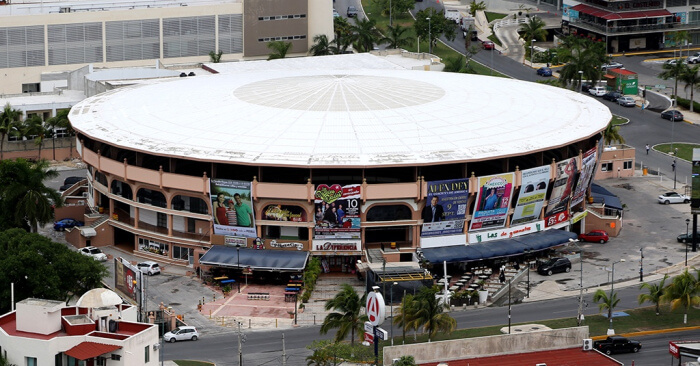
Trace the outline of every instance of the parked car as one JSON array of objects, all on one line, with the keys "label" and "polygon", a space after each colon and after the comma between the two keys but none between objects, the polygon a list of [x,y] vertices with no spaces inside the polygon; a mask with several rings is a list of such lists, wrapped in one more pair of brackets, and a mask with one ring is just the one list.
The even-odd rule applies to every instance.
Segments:
[{"label": "parked car", "polygon": [[601,70],[606,71],[612,69],[622,68],[625,66],[621,63],[617,62],[610,62],[612,63],[602,65],[601,68]]},{"label": "parked car", "polygon": [[622,94],[616,91],[612,91],[603,95],[602,99],[614,102],[617,102],[618,99],[623,96]]},{"label": "parked car", "polygon": [[683,203],[689,203],[690,201],[690,197],[686,195],[680,194],[676,192],[668,192],[658,196],[658,201],[660,204]]},{"label": "parked car", "polygon": [[94,259],[100,261],[105,261],[108,259],[106,254],[101,251],[100,249],[92,246],[86,246],[88,247],[81,248],[79,251],[81,254],[92,257]]},{"label": "parked car", "polygon": [[70,218],[64,218],[54,222],[54,230],[58,231],[62,231],[69,228],[84,226],[84,222],[80,221]]},{"label": "parked car", "polygon": [[700,52],[697,52],[687,57],[686,62],[690,64],[695,64],[699,62],[700,60]]},{"label": "parked car", "polygon": [[552,76],[552,72],[551,68],[547,67],[542,67],[538,69],[537,69],[536,73],[540,76]]},{"label": "parked car", "polygon": [[[679,243],[691,243],[693,238],[693,233],[688,232],[690,233],[684,233],[680,235],[676,238]],[[697,238],[695,242],[700,242],[700,232],[696,232],[694,236]]]},{"label": "parked car", "polygon": [[667,119],[674,122],[677,121],[682,121],[684,118],[683,114],[677,110],[668,110],[661,113],[661,118],[666,119]]},{"label": "parked car", "polygon": [[138,262],[137,266],[140,271],[145,274],[150,275],[160,274],[161,270],[158,263],[151,261],[147,261],[139,263]]},{"label": "parked car", "polygon": [[444,15],[445,19],[448,19],[453,21],[458,24],[459,24],[461,17],[462,17],[460,11],[456,9],[449,9],[445,10]]},{"label": "parked car", "polygon": [[589,91],[589,94],[596,96],[602,96],[606,94],[606,90],[605,87],[600,86],[596,86],[594,87],[590,87],[588,91]]},{"label": "parked car", "polygon": [[550,260],[538,266],[537,272],[542,275],[551,275],[555,273],[566,272],[570,272],[572,266],[570,260],[567,258],[551,258]]},{"label": "parked car", "polygon": [[72,185],[88,178],[85,177],[77,176],[71,176],[64,179],[63,185]]},{"label": "parked car", "polygon": [[582,82],[581,87],[581,91],[584,92],[589,92],[590,89],[593,85],[591,83],[587,82]]},{"label": "parked car", "polygon": [[625,96],[618,98],[617,103],[622,106],[627,107],[634,107],[636,106],[636,102],[634,98],[628,96]]},{"label": "parked car", "polygon": [[347,17],[357,17],[358,13],[358,12],[357,8],[353,6],[349,6],[346,13]]},{"label": "parked car", "polygon": [[641,348],[641,343],[637,341],[630,340],[624,337],[618,336],[610,336],[606,338],[608,339],[593,342],[593,346],[595,349],[608,355],[610,355],[613,353],[627,353],[632,352],[637,353]]},{"label": "parked car", "polygon": [[333,15],[334,19],[336,17],[340,17],[340,15],[335,8],[334,10],[333,8]]},{"label": "parked car", "polygon": [[488,50],[493,50],[495,49],[495,45],[492,41],[488,40],[484,40],[483,42],[482,40],[482,45],[483,49]]},{"label": "parked car", "polygon": [[608,242],[609,238],[608,234],[603,230],[594,230],[590,232],[582,234],[579,235],[579,239],[583,241],[590,242],[598,242],[602,244]]},{"label": "parked car", "polygon": [[679,63],[687,63],[687,61],[679,58],[677,59],[670,59],[665,61],[665,64],[672,65]]},{"label": "parked car", "polygon": [[173,343],[176,341],[185,340],[189,340],[196,341],[199,337],[198,332],[194,326],[180,326],[182,327],[177,327],[171,331],[164,334],[164,341]]}]

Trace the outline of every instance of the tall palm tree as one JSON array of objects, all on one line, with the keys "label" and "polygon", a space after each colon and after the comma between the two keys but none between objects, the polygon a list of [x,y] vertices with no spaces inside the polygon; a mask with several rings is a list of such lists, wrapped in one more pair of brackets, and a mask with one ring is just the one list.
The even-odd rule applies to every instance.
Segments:
[{"label": "tall palm tree", "polygon": [[325,34],[319,34],[314,37],[313,41],[314,43],[309,50],[309,52],[312,56],[316,56],[331,55],[338,53],[336,48],[328,38]]},{"label": "tall palm tree", "polygon": [[577,89],[582,80],[589,80],[594,84],[598,82],[601,78],[601,72],[599,67],[605,62],[608,56],[605,53],[605,46],[601,43],[595,43],[589,40],[580,41],[566,38],[558,56],[559,60],[565,64],[560,71],[560,83],[566,87],[570,82],[573,89]]},{"label": "tall palm tree", "polygon": [[22,111],[12,108],[8,102],[0,113],[0,160],[4,160],[4,142],[6,137],[13,134],[17,131],[22,114]]},{"label": "tall palm tree", "polygon": [[681,306],[684,308],[684,324],[687,324],[687,314],[690,307],[700,304],[700,296],[698,296],[698,279],[689,273],[687,269],[684,272],[674,277],[671,283],[666,288],[664,293],[661,298],[662,302],[671,304],[671,310],[674,310]]},{"label": "tall palm tree", "polygon": [[269,56],[267,60],[280,59],[285,58],[287,54],[292,47],[292,42],[276,41],[272,41],[267,44],[268,48],[273,51]]},{"label": "tall palm tree", "polygon": [[421,328],[428,333],[428,342],[439,332],[451,333],[456,327],[456,320],[447,313],[442,312],[450,306],[446,303],[441,303],[439,299],[435,296],[438,291],[436,288],[422,288],[420,292],[415,296],[414,305],[413,327],[417,328]]},{"label": "tall palm tree", "polygon": [[415,300],[413,294],[405,294],[401,303],[396,313],[391,321],[402,329],[402,338],[404,344],[405,342],[406,331],[413,329],[413,321],[415,317]]},{"label": "tall palm tree", "polygon": [[602,302],[598,306],[600,311],[607,310],[608,312],[607,319],[610,320],[612,316],[613,309],[617,306],[620,300],[617,296],[617,293],[611,291],[611,293],[609,296],[603,289],[599,289],[594,293],[593,300],[595,303]]},{"label": "tall palm tree", "polygon": [[679,79],[685,74],[688,67],[685,63],[679,62],[674,63],[664,63],[662,67],[664,71],[661,72],[658,76],[664,80],[673,79],[675,80],[674,89],[674,99],[676,99],[678,94],[677,92],[678,84]]},{"label": "tall palm tree", "polygon": [[355,40],[356,36],[353,31],[352,26],[346,18],[340,17],[334,17],[334,30],[335,38],[332,40],[338,50],[338,53],[345,53]]},{"label": "tall palm tree", "polygon": [[[684,43],[686,43],[691,40],[690,33],[686,30],[682,30],[684,31],[678,31],[673,33],[670,38],[674,43],[674,47],[676,46],[680,46],[682,47]],[[683,56],[679,55],[679,59]],[[675,56],[675,51],[674,54]]]},{"label": "tall palm tree", "polygon": [[406,33],[409,28],[403,27],[399,24],[395,24],[397,25],[387,27],[388,31],[388,36],[383,37],[378,43],[387,43],[389,48],[397,49],[408,44],[409,40]]},{"label": "tall palm tree", "polygon": [[373,49],[375,44],[379,38],[378,33],[375,27],[375,21],[365,18],[356,20],[356,24],[351,27],[356,36],[356,43],[358,52],[368,52]]},{"label": "tall palm tree", "polygon": [[661,298],[664,292],[665,282],[668,278],[668,275],[664,275],[663,279],[657,284],[649,283],[644,283],[640,285],[640,289],[647,289],[649,293],[645,294],[638,294],[638,301],[640,305],[646,302],[650,302],[655,304],[656,315],[660,315],[660,308]]},{"label": "tall palm tree", "polygon": [[483,0],[477,3],[475,0],[472,0],[470,4],[469,5],[469,12],[473,18],[475,16],[477,11],[481,11],[486,10],[486,5]]},{"label": "tall palm tree", "polygon": [[335,338],[335,342],[339,342],[346,338],[349,333],[351,336],[351,346],[354,346],[355,337],[356,331],[359,337],[363,334],[364,322],[368,320],[367,316],[360,313],[365,301],[365,296],[360,297],[353,287],[348,284],[342,284],[341,289],[333,298],[326,301],[325,310],[335,310],[326,316],[320,328],[320,333],[325,334],[331,329],[338,328]]},{"label": "tall palm tree", "polygon": [[[519,29],[520,36],[525,42],[526,50],[526,54],[529,54],[531,50],[530,49],[531,42],[534,38],[534,40],[542,41],[546,39],[547,32],[545,28],[546,25],[545,22],[535,15],[529,18],[528,22],[522,24]],[[532,55],[530,55],[530,56],[532,60]]]},{"label": "tall palm tree", "polygon": [[443,70],[445,72],[455,72],[457,73],[465,71],[465,65],[466,65],[464,56],[460,55],[459,55],[445,59],[445,66]]},{"label": "tall palm tree", "polygon": [[[71,109],[65,109],[57,112],[56,116],[52,117],[47,120],[47,124],[51,127],[53,134],[55,134],[55,128],[61,128],[65,129],[68,135],[72,137],[69,140],[70,147],[69,154],[70,158],[72,158],[73,136],[76,134],[69,120],[68,115]],[[54,161],[55,159],[55,142],[54,144]]]},{"label": "tall palm tree", "polygon": [[34,136],[34,142],[37,147],[38,145],[38,155],[37,159],[41,159],[41,151],[43,146],[43,142],[45,138],[50,132],[45,126],[41,116],[34,114],[25,120],[22,126],[22,135],[29,137]]},{"label": "tall palm tree", "polygon": [[687,67],[684,72],[680,77],[681,80],[686,83],[685,90],[687,91],[688,88],[690,88],[690,112],[693,112],[694,108],[694,91],[696,87],[700,84],[700,65],[696,65],[691,67]]},{"label": "tall palm tree", "polygon": [[619,133],[619,126],[614,126],[611,120],[606,128],[606,129],[601,132],[603,139],[604,145],[609,145],[612,143],[616,143],[624,144],[625,140]]}]

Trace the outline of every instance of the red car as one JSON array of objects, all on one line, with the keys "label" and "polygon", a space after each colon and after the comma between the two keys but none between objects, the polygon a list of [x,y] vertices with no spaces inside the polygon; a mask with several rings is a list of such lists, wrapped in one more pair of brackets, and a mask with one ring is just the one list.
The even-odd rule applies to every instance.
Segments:
[{"label": "red car", "polygon": [[495,48],[495,46],[493,42],[487,40],[482,42],[483,49],[488,50],[494,50]]},{"label": "red car", "polygon": [[609,236],[608,235],[605,231],[601,230],[594,230],[590,232],[585,234],[580,234],[579,237],[580,240],[590,242],[598,242],[602,244],[607,242],[609,240]]}]

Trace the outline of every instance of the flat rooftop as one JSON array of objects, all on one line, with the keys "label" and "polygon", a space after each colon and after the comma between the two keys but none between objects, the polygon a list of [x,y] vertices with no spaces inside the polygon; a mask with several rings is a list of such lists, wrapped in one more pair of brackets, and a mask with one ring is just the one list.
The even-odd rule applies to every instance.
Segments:
[{"label": "flat rooftop", "polygon": [[175,1],[143,0],[11,0],[11,4],[0,5],[0,16],[25,15],[33,15],[65,12],[68,8],[72,12],[86,12],[158,8],[192,6],[211,6],[229,3],[241,3],[243,0],[189,0]]}]

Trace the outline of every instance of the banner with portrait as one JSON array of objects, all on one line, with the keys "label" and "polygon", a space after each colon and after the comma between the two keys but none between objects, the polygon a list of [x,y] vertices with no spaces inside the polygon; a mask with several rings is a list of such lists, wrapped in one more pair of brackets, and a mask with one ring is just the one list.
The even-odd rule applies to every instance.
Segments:
[{"label": "banner with portrait", "polygon": [[580,203],[584,200],[586,192],[590,184],[594,171],[596,163],[596,149],[594,148],[585,153],[582,158],[581,171],[573,195],[571,205],[572,207]]},{"label": "banner with portrait", "polygon": [[463,234],[469,192],[468,187],[468,179],[456,179],[454,180],[432,181],[428,182],[426,204],[422,212],[422,216],[423,222],[421,230],[421,237],[440,236],[459,234]]},{"label": "banner with portrait", "polygon": [[514,177],[514,173],[505,173],[501,174],[481,177],[478,178],[479,184],[479,189],[473,214],[469,230],[474,230],[496,228],[504,227],[508,215],[508,211],[512,195]]},{"label": "banner with portrait", "polygon": [[542,209],[545,200],[551,174],[551,165],[547,165],[539,167],[523,170],[521,174],[521,186],[519,195],[514,209],[514,213],[510,225],[511,227],[522,224],[538,220],[540,216]]},{"label": "banner with portrait", "polygon": [[545,214],[545,223],[546,227],[550,227],[564,221],[568,220],[568,207],[573,189],[575,174],[577,169],[576,158],[570,158],[557,163],[554,183]]},{"label": "banner with portrait", "polygon": [[214,234],[253,238],[257,237],[252,200],[251,186],[251,182],[247,181],[243,181],[219,179],[210,179],[210,198],[212,202],[212,210],[214,222]]},{"label": "banner with portrait", "polygon": [[338,184],[329,185],[321,184],[316,189],[314,197],[315,209],[315,222],[314,239],[360,239],[360,210],[361,188],[361,184],[348,185],[342,186]]}]

